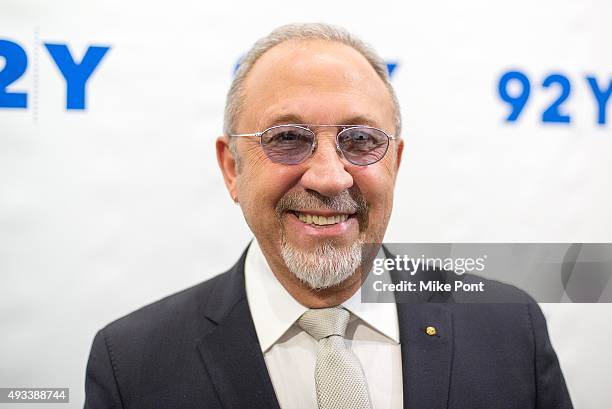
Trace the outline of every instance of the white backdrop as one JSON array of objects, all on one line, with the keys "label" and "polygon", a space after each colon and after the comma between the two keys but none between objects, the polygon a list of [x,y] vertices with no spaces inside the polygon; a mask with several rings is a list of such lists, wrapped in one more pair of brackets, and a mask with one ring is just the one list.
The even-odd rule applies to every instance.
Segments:
[{"label": "white backdrop", "polygon": [[[279,25],[299,21],[320,21],[343,25],[373,45],[385,59],[398,64],[392,76],[402,107],[406,148],[398,182],[394,213],[385,240],[393,242],[612,242],[612,100],[608,103],[606,124],[597,124],[597,105],[585,77],[594,76],[604,91],[612,78],[612,4],[608,0],[538,1],[338,2],[315,0],[292,7],[281,1],[235,2],[174,1],[156,4],[150,1],[0,0],[0,39],[18,44],[27,54],[27,70],[6,87],[8,58],[0,57],[0,92],[27,93],[27,108],[0,108],[0,387],[70,387],[72,407],[82,407],[84,370],[94,332],[107,323],[147,303],[213,276],[232,265],[250,238],[249,230],[225,191],[214,157],[213,140],[221,132],[223,104],[234,64],[255,40]],[[612,407],[611,374],[612,308],[609,304],[555,305],[544,305],[552,337],[577,409]],[[86,85],[86,110],[66,110],[66,82],[44,43],[67,44],[78,64],[88,46],[110,46]],[[497,95],[500,76],[511,69],[525,73],[532,87],[525,109],[515,122],[505,122],[510,107]],[[551,73],[563,73],[571,86],[570,97],[561,104],[560,115],[571,114],[570,124],[542,122],[542,113],[559,96],[559,86],[543,87],[542,82]],[[509,87],[514,96],[521,90],[516,81]]]}]

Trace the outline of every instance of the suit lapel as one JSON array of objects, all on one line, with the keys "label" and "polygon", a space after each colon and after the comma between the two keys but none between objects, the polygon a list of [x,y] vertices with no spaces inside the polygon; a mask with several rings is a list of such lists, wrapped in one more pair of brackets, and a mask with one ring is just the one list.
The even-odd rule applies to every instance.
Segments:
[{"label": "suit lapel", "polygon": [[244,263],[246,255],[246,250],[239,261],[226,276],[220,277],[213,293],[204,309],[204,315],[217,326],[199,340],[198,348],[207,371],[224,408],[279,408],[276,397],[259,344],[246,297],[244,281]]},{"label": "suit lapel", "polygon": [[[409,409],[419,408],[436,409],[447,409],[448,403],[453,347],[452,315],[446,304],[447,296],[431,291],[420,291],[416,292],[395,292],[399,324],[402,361],[403,394],[404,408]],[[414,276],[405,272],[390,270],[392,282],[397,283],[401,280],[406,280],[416,282],[430,280],[445,281],[444,272],[428,270],[426,273],[418,270]],[[393,259],[394,255],[383,245],[386,257]],[[429,327],[435,328],[435,335],[430,335],[425,331]]]},{"label": "suit lapel", "polygon": [[[405,304],[397,303],[401,347],[404,401],[404,407],[408,409],[417,408],[440,409],[447,408],[450,382],[453,337],[451,319],[451,313],[445,309],[443,304],[422,303],[414,304]],[[426,327],[433,327],[436,331],[436,335],[427,335]]]}]

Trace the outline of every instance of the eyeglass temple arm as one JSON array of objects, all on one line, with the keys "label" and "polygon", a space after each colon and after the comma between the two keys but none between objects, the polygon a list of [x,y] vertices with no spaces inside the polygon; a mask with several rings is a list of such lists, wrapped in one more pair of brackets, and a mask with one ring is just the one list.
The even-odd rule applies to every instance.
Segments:
[{"label": "eyeglass temple arm", "polygon": [[258,132],[256,133],[237,134],[230,134],[227,136],[232,137],[250,137],[254,136],[259,137],[264,134],[262,133],[264,132]]}]

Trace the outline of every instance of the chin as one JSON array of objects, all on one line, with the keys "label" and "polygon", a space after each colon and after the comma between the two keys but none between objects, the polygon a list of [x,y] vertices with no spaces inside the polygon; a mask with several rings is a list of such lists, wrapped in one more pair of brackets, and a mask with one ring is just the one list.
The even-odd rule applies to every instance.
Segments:
[{"label": "chin", "polygon": [[362,260],[362,242],[359,240],[347,245],[337,246],[333,240],[321,240],[319,245],[305,249],[297,246],[287,241],[281,240],[281,255],[288,269],[293,275],[312,289],[319,290],[339,285],[353,275],[360,267]]}]

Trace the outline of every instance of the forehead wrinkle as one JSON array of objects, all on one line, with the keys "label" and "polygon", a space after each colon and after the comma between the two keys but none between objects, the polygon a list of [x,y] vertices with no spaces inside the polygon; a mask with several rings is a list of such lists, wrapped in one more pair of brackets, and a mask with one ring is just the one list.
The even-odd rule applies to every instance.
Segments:
[{"label": "forehead wrinkle", "polygon": [[310,125],[314,126],[321,125],[362,125],[374,127],[380,127],[379,123],[373,118],[367,115],[348,115],[339,120],[331,120],[320,122],[315,122],[307,120],[298,114],[290,114],[281,114],[274,116],[268,120],[262,119],[260,127],[263,130],[274,126],[291,124],[302,125]]},{"label": "forehead wrinkle", "polygon": [[374,109],[371,103],[363,103],[359,102],[362,96],[357,94],[338,91],[339,92],[325,92],[330,94],[329,100],[335,102],[331,104],[316,103],[321,99],[326,100],[325,94],[317,93],[312,95],[304,95],[308,92],[299,93],[294,96],[279,97],[277,101],[266,107],[256,118],[256,128],[260,131],[276,125],[286,124],[339,125],[364,125],[384,129],[386,113],[384,109]]}]

